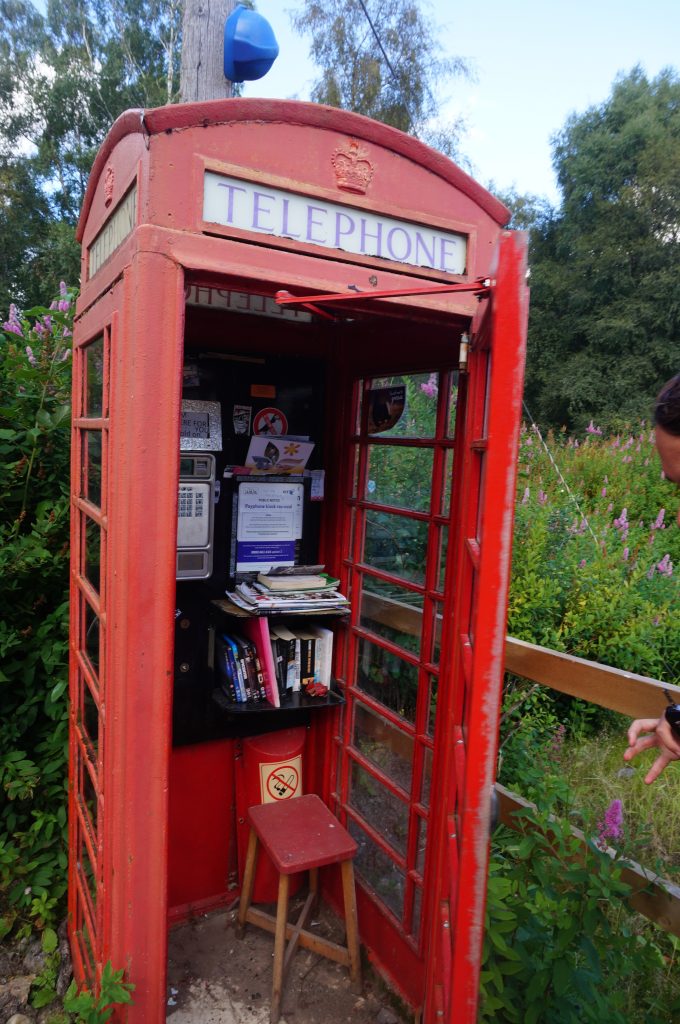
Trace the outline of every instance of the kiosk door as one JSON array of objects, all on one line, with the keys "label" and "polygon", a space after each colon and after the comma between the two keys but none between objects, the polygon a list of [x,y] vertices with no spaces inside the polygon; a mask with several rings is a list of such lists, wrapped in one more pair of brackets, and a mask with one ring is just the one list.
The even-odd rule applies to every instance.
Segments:
[{"label": "kiosk door", "polygon": [[509,232],[502,237],[497,273],[473,323],[468,373],[442,360],[404,372],[358,380],[355,390],[355,430],[351,439],[343,555],[351,589],[352,615],[338,672],[346,683],[347,703],[335,792],[359,847],[357,860],[362,941],[412,1005],[425,1005],[425,1021],[454,1020],[471,1024],[475,1019],[488,855],[491,793],[494,781],[503,662],[526,320],[525,240]]}]

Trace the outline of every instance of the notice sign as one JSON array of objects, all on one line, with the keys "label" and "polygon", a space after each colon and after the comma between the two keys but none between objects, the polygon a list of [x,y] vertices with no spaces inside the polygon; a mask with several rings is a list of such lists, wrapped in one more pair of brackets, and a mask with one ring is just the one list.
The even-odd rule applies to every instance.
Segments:
[{"label": "notice sign", "polygon": [[324,247],[415,266],[430,268],[444,273],[460,275],[465,274],[467,259],[467,235],[447,231],[439,227],[396,219],[356,207],[330,202],[320,197],[310,197],[205,171],[203,220],[239,229],[287,238]]},{"label": "notice sign", "polygon": [[304,483],[284,482],[249,481],[239,486],[236,537],[236,572],[261,571],[265,568],[291,566],[295,564],[295,544],[302,536],[304,496]]},{"label": "notice sign", "polygon": [[302,795],[301,786],[301,755],[299,755],[284,763],[260,763],[260,777],[261,803],[275,802]]}]

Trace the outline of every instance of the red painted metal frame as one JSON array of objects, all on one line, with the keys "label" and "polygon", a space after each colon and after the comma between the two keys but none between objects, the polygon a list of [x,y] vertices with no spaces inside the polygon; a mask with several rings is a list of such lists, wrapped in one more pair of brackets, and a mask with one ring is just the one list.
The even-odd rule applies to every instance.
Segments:
[{"label": "red painted metal frame", "polygon": [[433,930],[425,1020],[475,1024],[489,848],[490,800],[495,773],[514,504],[528,298],[526,283],[526,238],[520,234],[504,233],[500,238],[499,259],[490,294],[473,325],[465,426],[465,455],[458,469],[457,512],[460,524],[457,549],[453,556],[452,576],[456,599],[443,659],[456,682],[437,724],[454,742],[438,745],[434,773],[439,782],[437,797],[445,813],[439,817],[435,844],[437,865],[431,902],[448,904],[453,927],[453,965],[449,976],[446,942]]}]

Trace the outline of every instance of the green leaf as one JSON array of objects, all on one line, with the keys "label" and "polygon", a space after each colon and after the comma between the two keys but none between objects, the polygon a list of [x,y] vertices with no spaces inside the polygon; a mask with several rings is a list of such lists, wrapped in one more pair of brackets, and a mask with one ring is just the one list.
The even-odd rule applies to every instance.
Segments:
[{"label": "green leaf", "polygon": [[48,927],[44,929],[42,936],[42,949],[47,953],[53,952],[57,949],[58,943],[58,938],[56,932],[51,928]]}]

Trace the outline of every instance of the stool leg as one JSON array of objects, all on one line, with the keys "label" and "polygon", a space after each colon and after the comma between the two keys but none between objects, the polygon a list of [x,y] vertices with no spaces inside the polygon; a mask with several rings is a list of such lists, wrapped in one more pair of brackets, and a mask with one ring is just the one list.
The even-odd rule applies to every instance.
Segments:
[{"label": "stool leg", "polygon": [[288,918],[289,876],[281,872],[279,879],[275,936],[272,996],[270,1018],[270,1024],[277,1024],[280,1015],[281,1007],[287,916]]},{"label": "stool leg", "polygon": [[252,827],[250,830],[243,884],[240,899],[238,916],[237,937],[242,939],[245,933],[246,915],[251,902],[258,848],[258,836]]},{"label": "stool leg", "polygon": [[358,935],[355,886],[354,879],[353,864],[351,860],[345,860],[341,864],[344,906],[346,929],[346,940],[350,964],[350,975],[352,991],[359,993],[362,987],[361,978],[361,968]]}]

